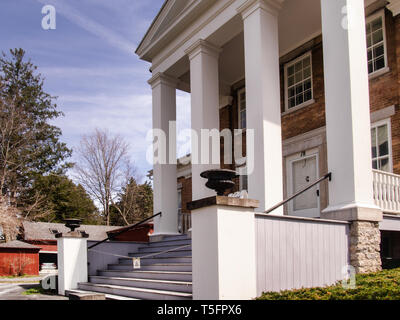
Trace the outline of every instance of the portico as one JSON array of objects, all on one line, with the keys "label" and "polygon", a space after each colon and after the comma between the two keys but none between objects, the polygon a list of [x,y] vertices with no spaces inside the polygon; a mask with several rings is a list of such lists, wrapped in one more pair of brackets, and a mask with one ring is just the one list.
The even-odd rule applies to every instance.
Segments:
[{"label": "portico", "polygon": [[[281,97],[279,66],[280,57],[322,32],[324,50],[326,129],[328,171],[332,172],[333,179],[329,186],[329,203],[323,214],[331,218],[347,220],[367,219],[373,221],[381,221],[381,210],[374,203],[372,186],[371,143],[368,139],[370,124],[365,26],[365,8],[375,1],[319,0],[297,1],[271,0],[230,0],[214,2],[206,1],[167,1],[137,51],[141,58],[152,62],[153,78],[149,81],[153,89],[153,128],[168,130],[168,122],[176,119],[175,89],[191,92],[191,114],[192,128],[201,138],[201,129],[220,130],[219,109],[221,98],[231,95],[231,86],[240,79],[245,79],[246,97],[246,130],[254,132],[254,151],[251,144],[247,144],[246,155],[253,154],[254,170],[248,173],[248,188],[249,198],[259,200],[261,212],[283,200],[284,179],[282,152]],[[176,187],[176,163],[154,165],[154,196],[155,212],[163,211],[163,215],[155,223],[155,234],[171,234],[177,232],[177,200],[174,194]],[[213,194],[205,188],[203,179],[198,175],[203,171],[219,165],[202,162],[201,146],[192,139],[192,156],[195,160],[192,165],[192,189],[193,201]],[[167,155],[173,155],[176,149],[176,135],[169,133]],[[283,215],[283,209],[278,209],[274,214]]]}]

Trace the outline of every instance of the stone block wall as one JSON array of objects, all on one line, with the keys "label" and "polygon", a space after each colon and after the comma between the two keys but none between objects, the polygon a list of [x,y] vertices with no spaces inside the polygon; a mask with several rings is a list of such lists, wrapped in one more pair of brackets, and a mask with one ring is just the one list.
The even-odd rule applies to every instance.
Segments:
[{"label": "stone block wall", "polygon": [[355,269],[356,273],[366,273],[375,272],[381,270],[381,262],[380,249],[381,237],[378,222],[360,221],[352,221],[350,229],[350,263]]}]

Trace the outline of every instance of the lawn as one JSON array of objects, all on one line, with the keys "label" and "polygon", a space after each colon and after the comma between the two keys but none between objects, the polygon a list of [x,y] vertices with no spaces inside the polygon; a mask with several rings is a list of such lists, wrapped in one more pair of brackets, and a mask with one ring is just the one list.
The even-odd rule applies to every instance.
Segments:
[{"label": "lawn", "polygon": [[375,273],[360,275],[356,276],[356,289],[344,289],[341,283],[339,283],[333,286],[318,288],[314,288],[283,291],[279,293],[275,292],[266,292],[256,300],[400,300],[400,268],[396,269],[386,270]]}]

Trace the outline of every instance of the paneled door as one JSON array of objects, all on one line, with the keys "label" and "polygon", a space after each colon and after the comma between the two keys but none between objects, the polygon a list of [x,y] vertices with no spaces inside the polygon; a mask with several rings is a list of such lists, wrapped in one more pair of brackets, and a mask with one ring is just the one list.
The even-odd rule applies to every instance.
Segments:
[{"label": "paneled door", "polygon": [[[306,152],[299,153],[288,158],[286,163],[287,167],[287,190],[288,196],[290,196],[304,188],[319,178],[318,159],[318,150],[313,149]],[[288,207],[288,215],[306,217],[320,217],[319,185],[318,184],[301,195],[289,202]]]}]

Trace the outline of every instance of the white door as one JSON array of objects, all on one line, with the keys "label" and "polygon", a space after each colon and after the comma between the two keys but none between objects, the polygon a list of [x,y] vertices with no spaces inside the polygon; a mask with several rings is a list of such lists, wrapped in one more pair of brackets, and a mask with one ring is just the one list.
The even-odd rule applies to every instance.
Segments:
[{"label": "white door", "polygon": [[[287,159],[287,186],[288,196],[290,196],[301,190],[315,181],[319,178],[318,161],[318,150],[311,150],[307,152],[295,155]],[[307,217],[320,217],[319,185],[317,185],[307,191],[289,202],[288,207],[289,215]]]}]

